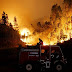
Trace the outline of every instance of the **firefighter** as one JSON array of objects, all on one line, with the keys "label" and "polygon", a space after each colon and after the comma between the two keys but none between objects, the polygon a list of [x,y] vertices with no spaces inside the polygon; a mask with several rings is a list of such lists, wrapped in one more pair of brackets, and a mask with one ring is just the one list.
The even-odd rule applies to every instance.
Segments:
[{"label": "firefighter", "polygon": [[42,45],[43,45],[43,41],[39,38],[39,44]]},{"label": "firefighter", "polygon": [[39,38],[39,43],[37,43],[36,47],[39,48],[40,48],[40,45],[43,45],[43,41]]}]

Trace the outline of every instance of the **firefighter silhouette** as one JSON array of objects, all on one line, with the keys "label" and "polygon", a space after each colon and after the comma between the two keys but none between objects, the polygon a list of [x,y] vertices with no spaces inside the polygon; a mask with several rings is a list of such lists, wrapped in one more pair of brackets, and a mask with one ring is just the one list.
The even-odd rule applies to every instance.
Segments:
[{"label": "firefighter silhouette", "polygon": [[43,41],[39,38],[39,44],[42,45],[43,45]]},{"label": "firefighter silhouette", "polygon": [[38,47],[36,48],[39,48],[41,44],[42,45],[43,45],[43,41],[39,38],[39,41],[36,46]]}]

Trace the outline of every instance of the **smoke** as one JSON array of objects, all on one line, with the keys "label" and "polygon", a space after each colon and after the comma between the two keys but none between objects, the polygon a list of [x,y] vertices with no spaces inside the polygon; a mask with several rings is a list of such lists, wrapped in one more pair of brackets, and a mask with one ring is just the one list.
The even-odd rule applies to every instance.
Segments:
[{"label": "smoke", "polygon": [[30,42],[28,43],[35,44],[37,43],[39,38],[40,38],[44,41],[43,42],[49,45],[49,44],[53,44],[51,45],[58,43],[56,42],[60,42],[68,40],[72,37],[72,31],[71,33],[72,29],[72,12],[71,14],[72,9],[72,5],[70,3],[64,2],[64,4],[62,8],[60,8],[62,7],[56,4],[52,6],[51,12],[50,19],[44,18],[39,19],[36,21],[32,23],[34,24],[31,24],[31,26],[33,30],[32,29],[32,34],[27,38],[27,42],[28,41]]}]

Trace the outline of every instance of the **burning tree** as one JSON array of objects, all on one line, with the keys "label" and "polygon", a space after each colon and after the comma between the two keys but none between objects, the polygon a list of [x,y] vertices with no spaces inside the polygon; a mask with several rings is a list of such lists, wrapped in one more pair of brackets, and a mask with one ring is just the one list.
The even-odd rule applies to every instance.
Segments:
[{"label": "burning tree", "polygon": [[[45,44],[54,44],[54,43],[66,41],[70,39],[71,37],[72,39],[72,0],[64,0],[63,3],[63,7],[61,8],[62,7],[57,4],[53,5],[51,9],[51,11],[50,20],[45,20],[47,19],[43,20],[45,19],[40,20],[40,19],[36,22],[36,26],[35,24],[31,24],[32,28],[34,28],[33,33],[30,37],[30,39],[28,36],[27,40],[27,42],[29,38],[29,42],[30,41],[34,43],[34,39],[36,42],[38,38],[40,38],[45,42],[47,43]],[[31,37],[32,40],[30,40]]]}]

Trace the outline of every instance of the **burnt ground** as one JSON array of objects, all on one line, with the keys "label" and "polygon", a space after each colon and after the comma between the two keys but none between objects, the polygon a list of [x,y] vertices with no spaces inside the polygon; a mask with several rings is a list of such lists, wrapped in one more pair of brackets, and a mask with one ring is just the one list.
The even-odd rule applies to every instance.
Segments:
[{"label": "burnt ground", "polygon": [[[17,49],[8,49],[4,50],[0,50],[0,72],[19,72],[18,69],[18,62],[17,53]],[[72,72],[72,65],[71,64],[67,64],[67,65],[63,71],[64,72]]]}]

